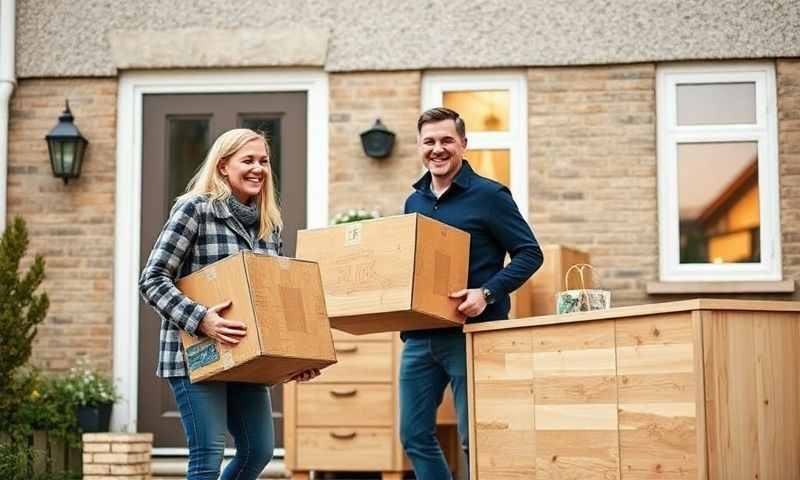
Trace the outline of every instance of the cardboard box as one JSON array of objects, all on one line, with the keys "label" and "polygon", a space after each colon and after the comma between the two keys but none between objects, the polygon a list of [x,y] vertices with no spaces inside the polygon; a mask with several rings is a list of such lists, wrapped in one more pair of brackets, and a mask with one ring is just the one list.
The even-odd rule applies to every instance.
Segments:
[{"label": "cardboard box", "polygon": [[469,254],[469,234],[457,229],[418,214],[409,214],[298,232],[296,257],[319,262],[331,326],[353,334],[364,334],[389,331],[400,331],[463,326],[464,316],[458,312],[459,299],[450,299],[448,295],[467,286]]},{"label": "cardboard box", "polygon": [[[541,247],[544,255],[544,262],[542,266],[530,279],[511,295],[511,308],[509,318],[521,318],[555,314],[555,294],[564,290],[564,277],[568,269],[573,265],[583,263],[590,263],[590,257],[588,253],[560,245],[545,245]],[[586,269],[584,273],[586,288],[592,288],[591,270]],[[579,283],[578,276],[573,273],[573,289]]]},{"label": "cardboard box", "polygon": [[250,252],[241,252],[212,264],[179,280],[176,285],[186,296],[201,304],[211,307],[231,299],[232,305],[222,313],[222,317],[245,322],[248,332],[236,346],[229,346],[204,336],[194,337],[182,331],[183,346],[191,381],[210,380],[274,384],[282,383],[303,370],[313,368],[320,369],[337,362],[333,344],[318,265],[312,262],[257,254]]}]

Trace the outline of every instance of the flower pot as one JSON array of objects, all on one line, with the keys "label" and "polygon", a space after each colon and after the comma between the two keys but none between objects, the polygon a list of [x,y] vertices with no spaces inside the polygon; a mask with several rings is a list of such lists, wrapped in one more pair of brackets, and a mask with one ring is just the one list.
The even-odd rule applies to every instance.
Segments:
[{"label": "flower pot", "polygon": [[84,433],[90,433],[105,432],[109,431],[110,423],[110,417],[113,404],[111,401],[106,403],[87,405],[83,405],[76,407],[76,414],[80,430]]}]

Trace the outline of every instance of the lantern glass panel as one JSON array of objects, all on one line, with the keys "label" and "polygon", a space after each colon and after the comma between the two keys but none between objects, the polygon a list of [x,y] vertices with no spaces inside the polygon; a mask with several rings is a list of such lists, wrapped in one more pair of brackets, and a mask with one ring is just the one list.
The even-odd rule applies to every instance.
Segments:
[{"label": "lantern glass panel", "polygon": [[75,160],[73,163],[72,174],[74,177],[78,177],[81,167],[87,142],[82,139],[80,139],[75,142],[76,148],[76,153]]},{"label": "lantern glass panel", "polygon": [[61,140],[60,143],[61,148],[60,150],[62,173],[71,175],[73,172],[73,168],[75,157],[75,142],[68,140]]}]

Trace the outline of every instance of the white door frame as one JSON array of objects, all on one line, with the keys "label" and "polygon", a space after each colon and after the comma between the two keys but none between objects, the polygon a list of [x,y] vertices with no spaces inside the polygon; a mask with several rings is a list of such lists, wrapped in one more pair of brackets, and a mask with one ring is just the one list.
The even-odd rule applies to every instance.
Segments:
[{"label": "white door frame", "polygon": [[113,372],[116,388],[122,398],[115,405],[112,418],[112,432],[137,432],[138,384],[138,330],[139,308],[138,280],[140,255],[141,182],[142,152],[142,102],[144,94],[271,92],[307,91],[307,223],[309,228],[326,226],[328,214],[328,76],[322,69],[297,68],[183,71],[174,70],[154,71],[134,71],[121,73],[119,78],[117,112],[116,192],[114,271]]}]

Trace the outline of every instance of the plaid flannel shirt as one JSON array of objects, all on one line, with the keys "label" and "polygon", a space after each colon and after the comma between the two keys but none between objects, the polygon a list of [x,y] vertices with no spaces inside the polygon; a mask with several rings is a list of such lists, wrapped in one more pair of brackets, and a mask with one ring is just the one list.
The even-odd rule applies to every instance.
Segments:
[{"label": "plaid flannel shirt", "polygon": [[142,272],[139,283],[141,297],[154,308],[161,318],[159,359],[156,374],[160,377],[172,377],[187,376],[187,371],[180,336],[181,329],[191,334],[195,333],[200,322],[207,313],[207,307],[194,302],[179,291],[175,285],[176,280],[217,261],[243,250],[247,250],[270,255],[280,255],[282,246],[279,234],[273,233],[269,240],[256,240],[258,225],[248,230],[235,218],[224,201],[211,200],[206,196],[199,195],[176,202]]}]

